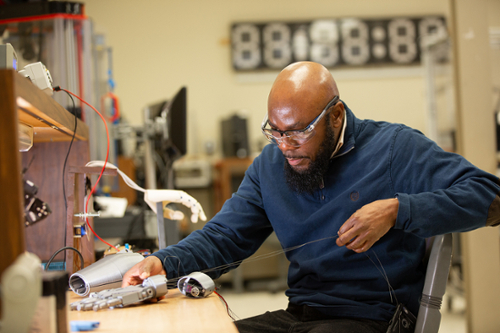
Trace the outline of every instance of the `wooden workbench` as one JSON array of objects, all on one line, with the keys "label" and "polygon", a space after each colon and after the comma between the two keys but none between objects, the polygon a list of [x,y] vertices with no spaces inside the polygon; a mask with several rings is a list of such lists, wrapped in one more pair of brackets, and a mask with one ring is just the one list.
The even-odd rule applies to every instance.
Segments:
[{"label": "wooden workbench", "polygon": [[[81,320],[98,321],[101,325],[93,332],[132,332],[136,333],[145,332],[149,333],[158,332],[181,332],[192,333],[197,332],[212,333],[234,333],[238,332],[227,312],[225,307],[217,295],[213,294],[205,298],[198,299],[186,297],[177,289],[171,289],[165,298],[157,303],[144,303],[123,308],[110,309],[97,311],[70,311],[68,320]],[[71,292],[70,302],[78,301],[80,297]]]}]

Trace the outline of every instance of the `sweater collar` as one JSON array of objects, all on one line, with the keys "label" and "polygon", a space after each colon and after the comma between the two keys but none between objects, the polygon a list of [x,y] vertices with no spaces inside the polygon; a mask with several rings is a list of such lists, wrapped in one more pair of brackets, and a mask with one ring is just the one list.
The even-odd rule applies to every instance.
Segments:
[{"label": "sweater collar", "polygon": [[341,101],[344,105],[345,110],[345,114],[343,128],[341,134],[339,138],[339,142],[333,154],[332,153],[332,158],[336,158],[345,154],[352,150],[355,146],[354,130],[355,122],[355,116],[346,104],[342,101]]},{"label": "sweater collar", "polygon": [[346,112],[344,109],[344,114],[342,128],[339,137],[336,147],[331,156],[330,159],[334,157],[339,152],[342,147],[344,143],[345,132],[347,121],[346,116]]}]

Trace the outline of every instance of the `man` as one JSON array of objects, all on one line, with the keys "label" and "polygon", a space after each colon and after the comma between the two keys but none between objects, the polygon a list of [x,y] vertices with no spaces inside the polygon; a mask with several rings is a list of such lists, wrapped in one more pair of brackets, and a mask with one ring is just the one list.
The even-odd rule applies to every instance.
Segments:
[{"label": "man", "polygon": [[[200,231],[195,232],[178,244],[159,251],[135,266],[125,274],[123,285],[136,284],[151,275],[163,273],[171,278],[239,261],[252,255],[273,230],[285,249],[302,244],[307,244],[285,254],[290,262],[288,277],[289,308],[236,322],[239,332],[302,332],[385,332],[398,304],[402,303],[416,315],[424,276],[422,261],[425,245],[425,238],[444,233],[465,231],[500,223],[499,183],[497,178],[476,168],[459,155],[445,152],[419,132],[403,125],[357,119],[344,102],[340,100],[336,83],[327,69],[317,63],[301,62],[290,65],[279,74],[269,94],[267,115],[262,125],[262,131],[273,144],[266,147],[249,168],[239,189],[216,216]],[[228,268],[210,273],[214,278],[226,272]]]}]

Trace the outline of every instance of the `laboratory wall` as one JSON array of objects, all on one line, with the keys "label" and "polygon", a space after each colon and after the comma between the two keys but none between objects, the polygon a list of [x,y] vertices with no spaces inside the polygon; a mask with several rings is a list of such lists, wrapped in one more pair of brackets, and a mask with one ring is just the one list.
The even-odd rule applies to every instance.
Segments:
[{"label": "laboratory wall", "polygon": [[[107,45],[113,47],[113,71],[116,84],[115,93],[120,97],[122,113],[130,124],[140,125],[143,121],[142,110],[147,104],[170,97],[182,86],[188,86],[188,153],[194,155],[203,154],[206,142],[215,143],[220,154],[220,121],[236,112],[247,116],[251,149],[255,152],[264,144],[259,125],[267,109],[267,95],[277,72],[271,71],[245,73],[237,72],[232,68],[231,57],[230,28],[232,23],[239,22],[310,20],[321,18],[379,18],[434,15],[449,17],[449,0],[328,0],[291,1],[279,0],[219,0],[215,1],[197,0],[176,1],[170,0],[129,1],[111,0],[85,0],[86,14],[93,20],[95,31],[104,34]],[[342,98],[358,117],[401,122],[427,133],[426,88],[422,66],[416,66],[343,69],[331,70],[338,83]],[[500,26],[498,14],[492,13],[488,19]],[[498,8],[499,0],[490,0],[492,8]],[[491,83],[487,82],[484,89],[491,89]]]}]

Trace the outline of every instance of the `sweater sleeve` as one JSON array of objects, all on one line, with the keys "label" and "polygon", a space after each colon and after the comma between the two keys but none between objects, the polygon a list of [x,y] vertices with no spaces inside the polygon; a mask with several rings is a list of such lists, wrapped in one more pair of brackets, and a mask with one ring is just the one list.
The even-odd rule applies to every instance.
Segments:
[{"label": "sweater sleeve", "polygon": [[169,279],[179,277],[195,271],[204,271],[214,279],[230,270],[237,267],[240,262],[253,254],[271,233],[272,229],[263,208],[259,182],[258,169],[259,158],[257,158],[247,171],[238,191],[224,204],[220,212],[200,230],[194,232],[177,244],[158,251],[153,254],[161,260],[166,271]]},{"label": "sweater sleeve", "polygon": [[469,231],[481,227],[489,225],[498,225],[500,221],[500,199],[498,195],[500,188],[498,178],[493,175],[479,169],[458,154],[446,152],[418,131],[402,126],[394,136],[392,144],[389,164],[391,179],[395,194],[399,201],[399,209],[395,227],[415,234],[421,237],[428,237],[444,233]]}]

